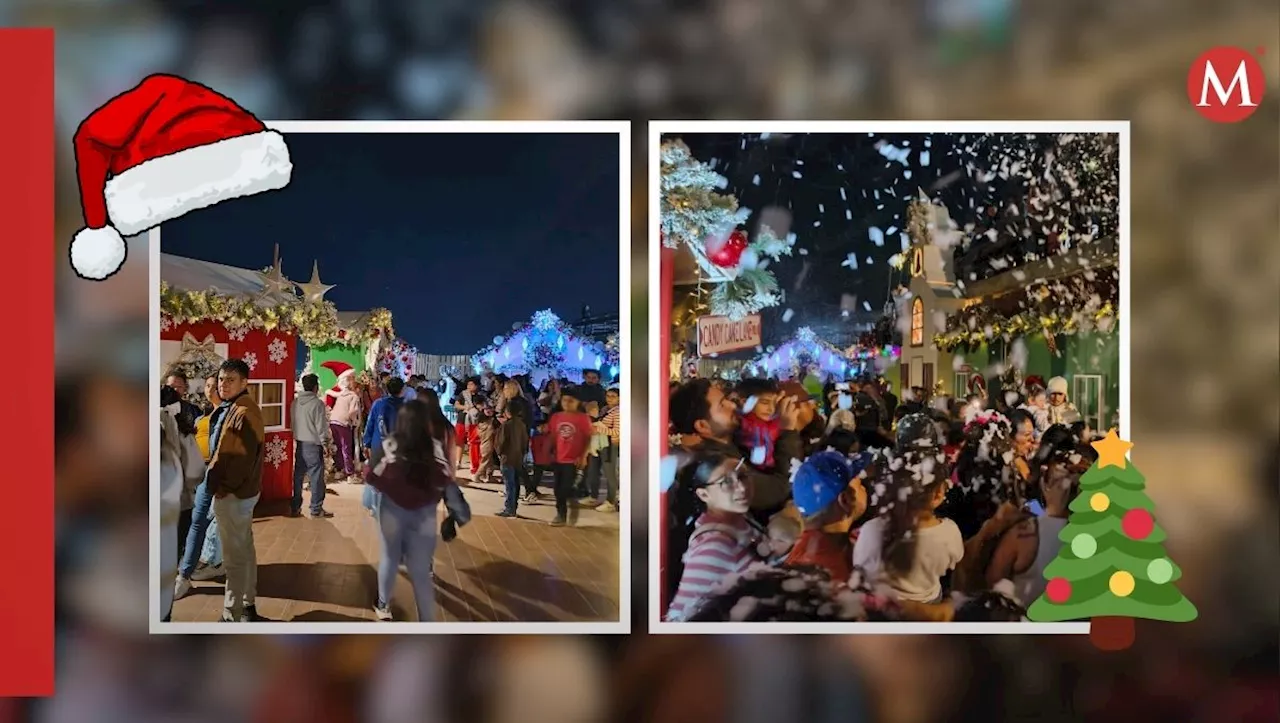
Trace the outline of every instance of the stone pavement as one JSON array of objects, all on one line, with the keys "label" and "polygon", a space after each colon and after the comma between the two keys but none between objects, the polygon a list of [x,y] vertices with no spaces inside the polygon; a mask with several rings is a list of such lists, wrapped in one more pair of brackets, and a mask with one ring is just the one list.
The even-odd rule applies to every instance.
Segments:
[{"label": "stone pavement", "polygon": [[[473,519],[451,543],[438,542],[435,557],[438,622],[491,621],[543,622],[548,621],[611,622],[619,619],[619,514],[581,509],[576,527],[551,527],[548,523],[554,515],[548,475],[542,488],[545,499],[532,505],[521,505],[516,520],[494,517],[503,504],[500,485],[464,483],[464,492],[473,509]],[[376,621],[373,614],[379,541],[372,519],[360,504],[362,484],[330,483],[324,506],[335,515],[330,519],[288,518],[288,502],[260,504],[255,513],[254,532],[259,564],[257,605],[260,616],[275,621]],[[172,620],[176,622],[217,621],[221,612],[223,585],[219,582],[196,582],[194,591],[174,603]],[[412,587],[402,571],[397,582],[391,607],[397,621],[416,620]]]}]

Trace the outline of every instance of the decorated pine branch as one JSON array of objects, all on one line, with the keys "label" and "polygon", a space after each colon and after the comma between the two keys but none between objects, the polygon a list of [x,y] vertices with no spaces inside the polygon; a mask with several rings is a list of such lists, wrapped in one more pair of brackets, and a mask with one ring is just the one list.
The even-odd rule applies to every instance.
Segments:
[{"label": "decorated pine branch", "polygon": [[739,206],[735,196],[719,192],[728,181],[693,156],[683,141],[665,141],[661,147],[660,224],[663,245],[672,248],[687,247],[700,268],[704,279],[713,286],[709,298],[709,309],[712,314],[738,319],[781,303],[782,293],[772,272],[767,270],[768,263],[790,254],[795,241],[794,233],[780,239],[769,227],[760,227],[752,240],[739,228],[750,216],[750,210]]},{"label": "decorated pine branch", "polygon": [[1105,439],[1093,444],[1100,454],[1098,460],[1080,479],[1080,493],[1070,504],[1071,515],[1059,538],[1065,543],[1059,554],[1046,568],[1047,590],[1028,610],[1028,617],[1037,623],[1092,619],[1090,637],[1101,650],[1126,649],[1134,640],[1134,618],[1185,623],[1196,618],[1198,612],[1173,583],[1181,577],[1181,571],[1165,552],[1166,532],[1155,523],[1152,500],[1144,493],[1145,479],[1125,458],[1132,444],[1121,440],[1112,429]]}]

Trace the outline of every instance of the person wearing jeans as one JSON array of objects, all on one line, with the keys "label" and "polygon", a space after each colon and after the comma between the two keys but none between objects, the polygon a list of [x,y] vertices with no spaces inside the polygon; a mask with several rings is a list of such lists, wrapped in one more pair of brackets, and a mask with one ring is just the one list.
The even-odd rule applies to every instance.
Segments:
[{"label": "person wearing jeans", "polygon": [[380,620],[391,620],[389,607],[401,559],[406,569],[414,592],[417,615],[420,622],[435,621],[434,587],[432,563],[437,540],[437,506],[433,504],[419,509],[408,509],[398,506],[388,495],[381,495],[377,503],[376,518],[380,532],[381,550],[378,567],[378,604],[374,608]]},{"label": "person wearing jeans", "polygon": [[291,510],[291,516],[297,516],[301,513],[303,480],[310,477],[311,517],[316,518],[333,516],[322,508],[326,490],[324,471],[323,449],[329,442],[330,427],[327,422],[326,407],[318,395],[319,381],[316,374],[306,374],[301,379],[303,390],[295,396],[291,411],[296,449]]},{"label": "person wearing jeans", "polygon": [[437,509],[446,491],[454,482],[451,466],[452,427],[445,418],[434,393],[423,392],[418,399],[404,403],[397,414],[395,429],[372,453],[366,479],[368,485],[378,491],[373,508],[382,547],[378,565],[378,596],[373,607],[378,620],[388,621],[393,618],[390,605],[399,566],[403,562],[414,590],[419,622],[430,622],[435,620],[432,563],[437,537]]},{"label": "person wearing jeans", "polygon": [[599,452],[606,489],[606,502],[596,509],[602,512],[613,512],[617,510],[620,475],[620,393],[618,387],[610,387],[606,393],[606,409],[600,421],[608,436],[608,446]]},{"label": "person wearing jeans", "polygon": [[188,531],[183,556],[180,562],[177,579],[175,583],[175,600],[184,597],[192,588],[192,576],[196,570],[212,519],[212,508],[213,496],[209,493],[207,480],[200,483],[195,491],[191,525]]},{"label": "person wearing jeans", "polygon": [[505,491],[505,500],[504,509],[496,516],[505,517],[517,517],[517,509],[520,493],[520,485],[525,457],[529,449],[529,430],[523,412],[512,413],[513,409],[507,409],[499,420],[500,424],[495,434],[495,446],[498,453]]},{"label": "person wearing jeans", "polygon": [[252,526],[253,511],[260,494],[265,445],[263,420],[260,408],[248,393],[249,367],[242,359],[228,359],[219,368],[219,392],[224,410],[211,434],[212,456],[204,484],[213,498],[213,506],[223,550],[223,564],[226,576],[226,591],[222,616],[223,622],[250,622],[258,620],[255,606],[257,565]]}]

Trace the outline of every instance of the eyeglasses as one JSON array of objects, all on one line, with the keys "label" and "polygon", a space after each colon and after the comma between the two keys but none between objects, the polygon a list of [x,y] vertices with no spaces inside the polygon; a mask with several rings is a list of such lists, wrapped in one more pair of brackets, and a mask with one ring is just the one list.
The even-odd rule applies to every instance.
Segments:
[{"label": "eyeglasses", "polygon": [[745,459],[740,459],[733,469],[721,476],[707,482],[706,487],[718,487],[724,490],[731,490],[736,486],[742,484],[742,480],[739,475],[739,471],[745,463]]}]

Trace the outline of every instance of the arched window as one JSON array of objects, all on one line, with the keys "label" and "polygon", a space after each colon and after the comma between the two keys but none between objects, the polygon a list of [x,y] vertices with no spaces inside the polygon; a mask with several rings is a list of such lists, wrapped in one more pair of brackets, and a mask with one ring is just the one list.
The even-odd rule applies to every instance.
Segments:
[{"label": "arched window", "polygon": [[920,298],[916,298],[912,303],[911,322],[911,346],[916,347],[923,345],[924,320],[923,309],[923,303]]}]

